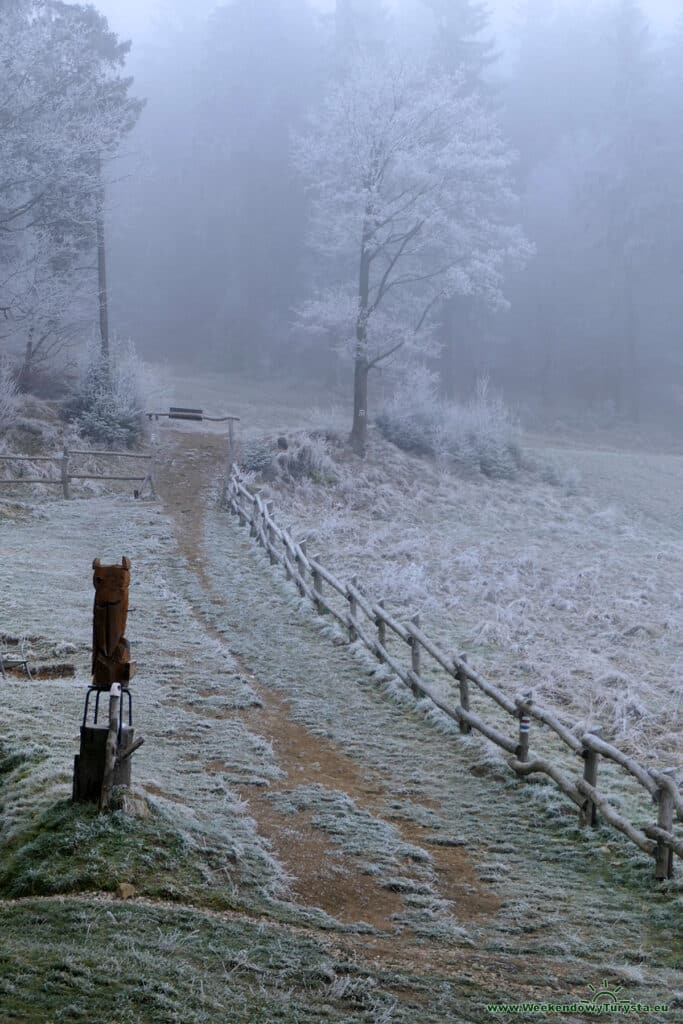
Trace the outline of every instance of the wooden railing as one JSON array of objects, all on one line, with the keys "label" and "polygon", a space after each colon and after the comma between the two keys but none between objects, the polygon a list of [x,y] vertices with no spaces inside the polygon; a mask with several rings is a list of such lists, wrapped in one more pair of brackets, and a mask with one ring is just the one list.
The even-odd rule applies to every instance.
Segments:
[{"label": "wooden railing", "polygon": [[[280,564],[303,598],[307,597],[318,614],[330,614],[347,632],[350,642],[360,642],[417,697],[426,699],[459,725],[460,733],[478,732],[511,756],[507,763],[519,777],[544,773],[577,807],[581,826],[596,826],[599,811],[605,821],[655,860],[655,877],[660,881],[674,876],[674,856],[683,859],[683,839],[674,832],[674,821],[683,822],[683,797],[674,777],[675,769],[646,768],[630,756],[602,739],[598,727],[586,732],[561,721],[556,714],[536,703],[530,690],[513,697],[482,677],[465,659],[445,651],[423,631],[418,614],[405,624],[388,611],[383,600],[375,601],[366,594],[355,576],[346,584],[329,571],[317,557],[309,556],[305,542],[296,542],[289,533],[275,522],[273,504],[250,490],[233,467],[226,486],[226,501],[243,526],[249,524],[251,536],[267,551],[272,564]],[[657,807],[657,822],[639,827],[622,815],[606,795],[597,788],[601,758],[607,760],[642,786]],[[547,727],[584,766],[580,778],[568,777],[565,769],[530,751],[531,721]],[[457,683],[458,704],[450,704],[425,681],[422,663],[424,652]],[[516,723],[515,736],[470,710],[472,686]],[[408,666],[389,649],[388,632],[405,644],[411,657]],[[324,583],[345,602],[341,611],[323,590]]]},{"label": "wooden railing", "polygon": [[[141,496],[147,484],[153,497],[155,493],[153,474],[153,456],[149,454],[109,451],[92,451],[69,449],[65,446],[60,454],[49,456],[31,456],[6,454],[0,455],[0,462],[48,462],[59,465],[60,477],[19,477],[12,479],[0,479],[0,485],[10,486],[28,484],[52,485],[61,487],[65,499],[70,499],[70,482],[74,480],[92,480],[138,482],[141,486],[136,496]],[[99,473],[72,472],[70,460],[74,457],[88,456],[100,458],[114,457],[119,459],[144,460],[150,464],[145,475],[107,475]]]}]

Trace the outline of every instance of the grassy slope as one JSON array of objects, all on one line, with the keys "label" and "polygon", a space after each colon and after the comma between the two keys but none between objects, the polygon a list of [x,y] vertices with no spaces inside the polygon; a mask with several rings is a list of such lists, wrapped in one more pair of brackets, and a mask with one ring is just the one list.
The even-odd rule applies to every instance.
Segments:
[{"label": "grassy slope", "polygon": [[[10,685],[0,799],[0,896],[25,901],[1,904],[0,1019],[42,1022],[74,1019],[118,1021],[318,1020],[420,1021],[488,1019],[480,1004],[488,999],[580,993],[607,973],[643,997],[659,998],[679,986],[676,887],[653,895],[648,867],[609,837],[609,854],[579,835],[571,846],[562,808],[549,815],[546,802],[525,802],[516,788],[486,776],[493,770],[482,748],[443,737],[417,710],[390,701],[348,654],[314,631],[228,516],[211,512],[207,528],[205,579],[195,576],[172,540],[169,522],[152,507],[115,499],[48,505],[42,518],[2,523],[3,629],[39,633],[50,642],[74,641],[77,680],[54,680],[33,688],[19,678]],[[137,721],[148,742],[136,757],[135,777],[146,789],[151,816],[101,820],[66,803],[86,671],[91,600],[88,578],[93,551],[113,559],[126,551],[135,567],[130,633],[140,673],[135,688]],[[300,865],[279,859],[251,816],[250,795],[272,791],[278,813],[297,822],[305,806],[311,832],[331,838],[332,850],[398,893],[401,903],[386,941],[371,930],[336,924],[309,900],[293,896],[287,879]],[[282,754],[260,718],[262,700],[234,657],[242,658],[274,694],[287,696],[293,719],[331,742],[357,765],[360,777],[382,777],[380,793],[350,796],[330,778],[313,786],[282,777]],[[467,883],[447,889],[433,854],[442,842],[465,844]],[[111,903],[89,891],[112,891],[121,880],[135,884],[140,898],[164,902]],[[56,892],[87,893],[60,901],[36,895]]]}]

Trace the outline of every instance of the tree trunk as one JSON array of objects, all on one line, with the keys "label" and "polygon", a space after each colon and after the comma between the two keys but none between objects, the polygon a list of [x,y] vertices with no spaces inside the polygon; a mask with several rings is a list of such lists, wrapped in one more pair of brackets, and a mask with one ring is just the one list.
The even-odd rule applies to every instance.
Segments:
[{"label": "tree trunk", "polygon": [[632,266],[626,266],[624,277],[624,306],[625,322],[624,327],[625,335],[624,339],[623,370],[623,391],[626,402],[626,412],[630,419],[637,424],[640,420],[639,383],[638,376],[637,351],[638,317],[635,294],[635,276]]},{"label": "tree trunk", "polygon": [[23,361],[19,376],[19,387],[22,392],[26,392],[30,390],[30,385],[33,369],[34,348],[33,347],[32,332],[30,332],[30,336],[26,343]]},{"label": "tree trunk", "polygon": [[[367,437],[367,421],[369,364],[367,344],[367,331],[370,285],[370,265],[371,261],[367,248],[367,242],[370,235],[366,220],[363,233],[360,262],[359,287],[359,309],[356,325],[356,345],[354,367],[354,413],[350,442],[354,452],[361,457],[365,456]],[[366,209],[366,219],[370,214]]]},{"label": "tree trunk", "polygon": [[100,179],[100,187],[97,208],[96,227],[97,235],[98,281],[99,314],[102,357],[108,361],[110,351],[109,342],[108,300],[107,287],[105,238],[104,225],[104,186],[102,178],[101,166],[98,162],[98,172]]},{"label": "tree trunk", "polygon": [[353,425],[350,438],[351,445],[355,453],[362,457],[365,456],[367,440],[368,377],[369,373],[367,357],[357,351],[354,368],[354,406]]}]

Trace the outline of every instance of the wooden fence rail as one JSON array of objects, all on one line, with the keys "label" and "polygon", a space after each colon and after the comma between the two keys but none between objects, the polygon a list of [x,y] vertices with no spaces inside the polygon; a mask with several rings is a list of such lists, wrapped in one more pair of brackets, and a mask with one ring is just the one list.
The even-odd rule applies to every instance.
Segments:
[{"label": "wooden fence rail", "polygon": [[[428,700],[467,733],[474,730],[511,755],[508,764],[519,777],[544,773],[577,807],[581,826],[598,824],[598,810],[603,820],[655,860],[655,877],[660,881],[674,876],[674,856],[683,859],[683,840],[674,833],[674,821],[683,822],[683,799],[672,768],[663,771],[644,767],[638,761],[601,738],[599,727],[587,732],[562,722],[554,713],[538,704],[530,691],[512,698],[475,671],[464,658],[446,652],[425,633],[417,614],[406,624],[387,611],[384,601],[371,600],[355,577],[346,584],[322,564],[319,557],[308,556],[305,542],[296,542],[287,530],[276,524],[272,505],[246,486],[234,466],[228,478],[225,493],[229,507],[243,525],[250,525],[250,534],[267,552],[272,564],[280,564],[301,595],[309,598],[318,615],[331,615],[347,632],[351,642],[359,642],[419,698]],[[644,788],[657,807],[657,822],[639,828],[623,816],[598,787],[599,760],[606,759]],[[583,764],[581,778],[568,779],[562,769],[530,751],[531,720],[547,727]],[[516,722],[515,735],[509,735],[470,710],[470,683]],[[422,662],[423,651],[458,684],[459,703],[453,705],[438,695],[425,680]],[[406,665],[388,649],[387,631],[406,645],[411,664]],[[330,587],[346,603],[342,612],[324,597],[323,583]]]},{"label": "wooden fence rail", "polygon": [[[14,479],[0,479],[0,485],[10,486],[26,484],[38,484],[61,487],[65,499],[70,499],[70,481],[75,480],[95,480],[129,482],[139,482],[141,486],[136,496],[142,495],[145,488],[149,484],[151,495],[155,496],[153,472],[153,456],[149,454],[109,451],[92,451],[69,449],[65,446],[59,455],[45,456],[0,455],[0,462],[49,462],[60,465],[60,478],[52,477],[45,478],[35,477],[18,477]],[[143,475],[112,475],[72,472],[70,466],[70,460],[73,456],[111,457],[135,460],[146,460],[149,464],[147,473]]]}]

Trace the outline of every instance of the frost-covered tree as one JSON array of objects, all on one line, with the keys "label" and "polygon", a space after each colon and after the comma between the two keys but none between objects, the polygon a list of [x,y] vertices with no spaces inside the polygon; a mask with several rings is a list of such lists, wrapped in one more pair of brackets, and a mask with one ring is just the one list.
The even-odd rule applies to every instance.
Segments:
[{"label": "frost-covered tree", "polygon": [[0,195],[0,308],[3,314],[2,337],[25,337],[25,370],[68,329],[86,273],[92,283],[97,279],[92,257],[102,216],[103,190],[101,167],[139,116],[140,105],[128,95],[130,80],[119,76],[129,46],[120,43],[94,8],[48,0],[7,0],[0,10],[0,143],[3,155]]},{"label": "frost-covered tree", "polygon": [[485,88],[485,74],[496,58],[495,47],[489,32],[489,12],[486,4],[477,0],[421,0],[431,12],[434,20],[434,56],[440,67],[447,72],[456,72],[462,76],[464,88],[468,91]]},{"label": "frost-covered tree", "polygon": [[492,116],[471,96],[464,96],[461,77],[435,74],[427,63],[413,63],[398,54],[379,60],[359,53],[347,75],[332,88],[296,145],[296,161],[313,194],[311,241],[316,250],[326,257],[336,280],[304,307],[303,317],[309,325],[334,331],[351,349],[354,368],[354,406],[351,442],[358,454],[365,450],[368,412],[368,378],[371,371],[396,353],[408,354],[429,346],[437,306],[454,294],[477,294],[493,305],[502,303],[503,268],[509,260],[522,258],[528,249],[520,229],[509,220],[514,198],[509,181],[511,158]]}]

